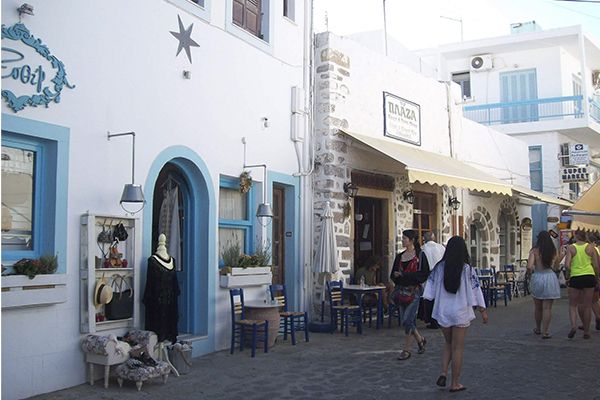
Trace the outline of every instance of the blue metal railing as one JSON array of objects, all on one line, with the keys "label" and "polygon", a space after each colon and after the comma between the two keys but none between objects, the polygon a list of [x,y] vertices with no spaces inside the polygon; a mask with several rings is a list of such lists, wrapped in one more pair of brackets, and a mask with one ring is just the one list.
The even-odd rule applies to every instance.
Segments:
[{"label": "blue metal railing", "polygon": [[589,102],[590,100],[589,110],[589,114],[591,118],[600,123],[600,102],[592,99],[590,97]]},{"label": "blue metal railing", "polygon": [[[561,97],[529,100],[513,102],[487,104],[471,106],[465,106],[463,110],[466,117],[476,122],[486,125],[508,124],[556,119],[579,118],[583,118],[583,108],[582,106],[583,96],[579,95],[577,96]],[[595,103],[596,116],[600,118],[600,105]]]}]

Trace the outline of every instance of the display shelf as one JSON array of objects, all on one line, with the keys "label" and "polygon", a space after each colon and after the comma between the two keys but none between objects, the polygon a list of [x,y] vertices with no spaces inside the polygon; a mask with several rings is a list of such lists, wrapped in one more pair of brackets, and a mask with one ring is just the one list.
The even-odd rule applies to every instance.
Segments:
[{"label": "display shelf", "polygon": [[[139,219],[120,216],[85,214],[81,216],[80,245],[80,277],[81,281],[80,290],[81,294],[80,309],[80,327],[82,333],[92,333],[117,329],[138,327],[139,323],[139,270],[140,258],[138,253],[141,248],[141,242],[139,226]],[[133,317],[129,319],[96,321],[96,314],[104,315],[104,306],[95,307],[93,298],[97,280],[103,276],[110,285],[114,276],[119,275],[129,278],[134,294]],[[122,222],[128,235],[125,241],[110,242],[115,227]],[[127,260],[127,267],[120,267],[124,260]],[[111,267],[106,268],[102,267],[106,263],[110,263]],[[100,243],[98,237],[103,239]]]}]

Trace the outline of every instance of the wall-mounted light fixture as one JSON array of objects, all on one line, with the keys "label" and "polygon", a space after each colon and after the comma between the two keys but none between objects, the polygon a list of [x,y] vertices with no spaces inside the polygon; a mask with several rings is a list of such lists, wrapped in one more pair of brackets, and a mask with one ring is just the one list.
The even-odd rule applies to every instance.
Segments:
[{"label": "wall-mounted light fixture", "polygon": [[449,197],[448,201],[448,205],[454,210],[458,210],[460,206],[461,202],[455,196],[453,197]]},{"label": "wall-mounted light fixture", "polygon": [[414,202],[414,194],[412,190],[408,190],[403,192],[403,197],[409,204],[413,204]]},{"label": "wall-mounted light fixture", "polygon": [[[125,184],[122,194],[120,202],[121,207],[127,212],[131,214],[134,214],[142,210],[145,204],[145,200],[141,185],[137,185],[134,183],[135,171],[135,132],[131,132],[112,134],[109,131],[107,137],[109,141],[113,137],[128,136],[132,136],[132,169],[131,184]],[[125,205],[129,203],[140,206],[138,210],[132,211],[126,208]]]},{"label": "wall-mounted light fixture", "polygon": [[344,193],[350,198],[351,198],[355,197],[358,193],[359,189],[356,185],[351,182],[345,182],[343,186]]},{"label": "wall-mounted light fixture", "polygon": [[[267,164],[256,164],[254,165],[244,165],[243,168],[263,168],[263,189],[261,202],[258,207],[256,215],[259,220],[266,218],[268,219],[264,225],[270,223],[273,216],[273,212],[270,203],[267,202]],[[263,224],[263,222],[260,223]]]},{"label": "wall-mounted light fixture", "polygon": [[261,203],[258,206],[256,215],[261,225],[265,226],[269,224],[272,220],[273,216],[273,212],[271,206],[267,201],[267,187],[268,183],[267,178],[267,164],[262,164],[246,165],[246,138],[242,136],[242,142],[244,146],[244,162],[243,167],[244,169],[255,168],[263,168],[263,187]]}]

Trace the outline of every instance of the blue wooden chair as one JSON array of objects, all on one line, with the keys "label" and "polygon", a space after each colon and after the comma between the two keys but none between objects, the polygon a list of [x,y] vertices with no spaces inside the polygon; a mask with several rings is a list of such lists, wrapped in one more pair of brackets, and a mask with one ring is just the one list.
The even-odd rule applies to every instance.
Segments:
[{"label": "blue wooden chair", "polygon": [[[288,308],[287,294],[285,285],[277,284],[273,284],[269,286],[272,300],[277,300],[281,305],[281,309],[279,313],[280,317],[280,331],[284,336],[284,340],[287,340],[288,330],[291,336],[292,345],[296,345],[296,330],[304,330],[305,341],[309,342],[308,323],[307,312],[291,311]],[[283,332],[281,331],[283,327]]]},{"label": "blue wooden chair", "polygon": [[356,325],[357,329],[357,333],[362,334],[362,311],[360,305],[354,305],[344,304],[343,293],[343,282],[341,281],[331,281],[326,283],[328,301],[330,305],[331,319],[331,323],[337,328],[339,320],[340,329],[348,336],[349,324],[352,323]]},{"label": "blue wooden chair", "polygon": [[262,341],[264,344],[264,352],[268,354],[268,321],[264,320],[255,320],[245,319],[243,288],[234,288],[230,290],[231,316],[232,319],[231,324],[232,328],[231,339],[231,345],[230,354],[234,354],[235,343],[239,342],[241,352],[244,348],[246,331],[250,329],[252,336],[251,344],[252,348],[251,356],[255,357],[256,348],[257,342]]},{"label": "blue wooden chair", "polygon": [[499,272],[502,276],[503,280],[508,287],[507,288],[509,300],[512,300],[513,294],[516,298],[520,296],[517,283],[517,277],[516,270],[515,266],[511,264],[507,264],[502,267]]},{"label": "blue wooden chair", "polygon": [[480,271],[481,275],[486,276],[491,276],[487,281],[486,286],[482,286],[487,292],[489,305],[492,306],[497,307],[497,302],[499,298],[503,298],[505,306],[507,306],[509,297],[508,290],[508,285],[502,282],[498,282],[498,273],[497,275],[496,270],[493,266],[491,269],[481,269]]}]

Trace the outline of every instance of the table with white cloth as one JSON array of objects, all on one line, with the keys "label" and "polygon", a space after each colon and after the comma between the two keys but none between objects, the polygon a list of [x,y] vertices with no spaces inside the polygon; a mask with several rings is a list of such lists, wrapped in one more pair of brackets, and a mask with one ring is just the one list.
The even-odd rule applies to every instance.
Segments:
[{"label": "table with white cloth", "polygon": [[373,293],[377,294],[377,308],[376,329],[379,329],[383,324],[383,304],[382,299],[384,294],[385,286],[376,285],[372,286],[364,285],[366,286],[356,285],[344,285],[343,288],[343,294],[353,294],[357,296],[358,304],[362,307],[363,303],[362,303],[364,295],[368,293]]}]

